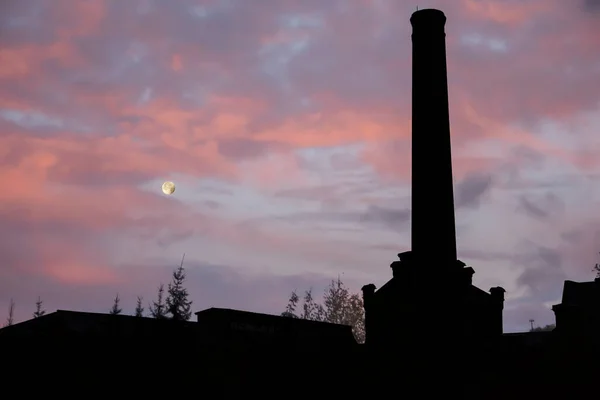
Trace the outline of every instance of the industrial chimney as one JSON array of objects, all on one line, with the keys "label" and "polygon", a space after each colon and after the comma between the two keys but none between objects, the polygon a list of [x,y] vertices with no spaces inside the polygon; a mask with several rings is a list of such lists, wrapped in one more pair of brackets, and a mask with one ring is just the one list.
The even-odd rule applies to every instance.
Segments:
[{"label": "industrial chimney", "polygon": [[445,26],[446,18],[443,12],[435,9],[426,9],[413,12],[410,21],[413,29],[412,38],[413,47],[412,94],[412,208],[411,227],[412,253],[417,261],[431,264],[431,270],[451,263],[457,259],[451,152],[445,38]]}]

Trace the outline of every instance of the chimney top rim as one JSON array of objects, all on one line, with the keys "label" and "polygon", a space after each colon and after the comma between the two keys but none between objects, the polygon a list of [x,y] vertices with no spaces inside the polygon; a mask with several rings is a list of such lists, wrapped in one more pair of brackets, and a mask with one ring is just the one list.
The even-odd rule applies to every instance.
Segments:
[{"label": "chimney top rim", "polygon": [[436,9],[430,8],[428,9],[421,9],[414,12],[413,13],[410,18],[410,22],[414,27],[415,23],[419,24],[417,25],[430,24],[434,22],[441,22],[443,25],[446,21],[446,17],[443,11]]}]

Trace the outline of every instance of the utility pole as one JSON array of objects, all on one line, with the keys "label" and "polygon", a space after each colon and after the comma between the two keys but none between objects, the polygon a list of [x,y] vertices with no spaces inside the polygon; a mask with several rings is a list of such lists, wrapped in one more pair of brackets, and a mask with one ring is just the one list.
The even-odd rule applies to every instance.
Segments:
[{"label": "utility pole", "polygon": [[533,326],[534,322],[534,319],[530,319],[529,321],[531,326],[531,331],[535,330],[534,329],[534,324]]}]

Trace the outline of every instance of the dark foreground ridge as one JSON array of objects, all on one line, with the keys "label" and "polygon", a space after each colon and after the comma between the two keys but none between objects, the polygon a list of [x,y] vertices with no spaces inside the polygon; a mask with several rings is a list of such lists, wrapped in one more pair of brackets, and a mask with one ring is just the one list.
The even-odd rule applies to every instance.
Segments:
[{"label": "dark foreground ridge", "polygon": [[32,368],[53,379],[53,385],[44,386],[45,394],[61,393],[79,386],[88,392],[110,388],[115,392],[124,388],[139,398],[148,389],[154,395],[167,388],[170,395],[184,395],[191,391],[200,397],[222,398],[273,397],[313,397],[427,398],[437,396],[477,399],[572,399],[595,398],[600,363],[600,279],[590,282],[565,281],[562,302],[553,307],[557,327],[550,332],[503,333],[504,289],[497,286],[485,291],[472,284],[474,269],[457,259],[445,39],[446,16],[440,10],[419,10],[410,19],[413,28],[412,153],[412,250],[399,253],[399,260],[391,263],[392,278],[378,290],[372,283],[363,287],[366,342],[358,345],[349,326],[226,309],[212,308],[196,313],[196,322],[65,311],[57,312],[0,329],[0,360],[9,367],[5,382],[31,375]]}]

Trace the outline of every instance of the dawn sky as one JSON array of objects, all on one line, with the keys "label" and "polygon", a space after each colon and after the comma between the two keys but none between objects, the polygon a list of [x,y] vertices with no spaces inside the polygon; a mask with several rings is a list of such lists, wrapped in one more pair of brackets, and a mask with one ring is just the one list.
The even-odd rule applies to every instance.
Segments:
[{"label": "dawn sky", "polygon": [[[338,274],[354,292],[367,283],[384,284],[391,276],[390,263],[410,246],[410,146],[411,50],[409,18],[416,6],[445,11],[459,258],[475,269],[474,284],[485,290],[497,285],[506,288],[505,331],[527,330],[532,317],[539,326],[555,321],[549,307],[559,302],[564,279],[591,280],[600,245],[600,135],[600,0],[429,0],[113,0],[7,0],[0,8],[0,176],[6,187],[0,194],[0,317],[3,321],[11,297],[16,302],[15,321],[29,320],[40,295],[48,312],[58,309],[107,312],[118,292],[125,313],[134,313],[136,295],[150,303],[161,281],[167,284],[184,251],[194,312],[213,306],[271,313],[282,312],[290,291],[312,288],[319,293]],[[170,198],[161,193],[161,184],[168,179],[177,183],[177,191]]]}]

